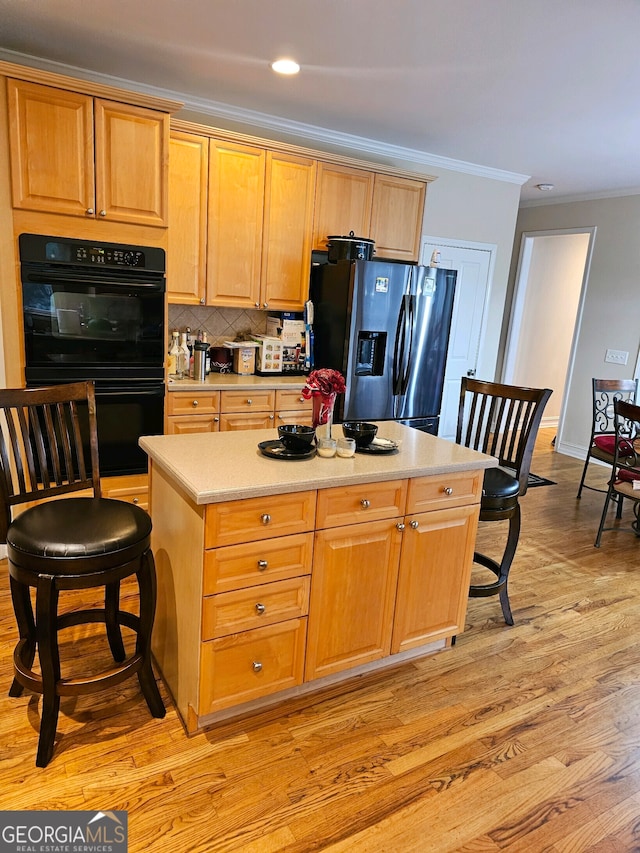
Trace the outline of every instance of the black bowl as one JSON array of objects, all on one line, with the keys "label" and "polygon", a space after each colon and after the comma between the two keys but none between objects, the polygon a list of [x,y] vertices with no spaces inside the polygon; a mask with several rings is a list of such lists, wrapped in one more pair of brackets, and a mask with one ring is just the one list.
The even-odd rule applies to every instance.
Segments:
[{"label": "black bowl", "polygon": [[290,451],[305,452],[311,449],[315,435],[315,428],[309,426],[293,424],[286,424],[278,427],[278,431],[279,437],[283,445]]},{"label": "black bowl", "polygon": [[354,439],[356,443],[356,447],[361,448],[367,447],[373,440],[377,432],[378,427],[374,424],[363,422],[344,422],[342,426],[345,437]]}]

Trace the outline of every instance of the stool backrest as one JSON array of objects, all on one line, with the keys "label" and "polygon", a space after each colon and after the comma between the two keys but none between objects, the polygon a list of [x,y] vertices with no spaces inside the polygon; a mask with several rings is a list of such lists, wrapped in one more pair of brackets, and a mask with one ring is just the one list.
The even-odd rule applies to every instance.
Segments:
[{"label": "stool backrest", "polygon": [[592,430],[592,442],[595,435],[609,434],[613,435],[615,430],[614,423],[614,400],[621,400],[632,403],[636,402],[638,386],[638,379],[602,379],[592,378],[592,403],[593,407]]},{"label": "stool backrest", "polygon": [[44,388],[0,390],[0,541],[5,542],[14,506],[80,490],[91,490],[96,497],[100,497],[100,488],[95,393],[93,382],[81,382]]},{"label": "stool backrest", "polygon": [[499,460],[499,464],[513,472],[520,485],[520,496],[526,493],[532,455],[544,408],[551,394],[552,389],[536,389],[489,382],[462,377],[456,442],[463,445],[495,457]]}]

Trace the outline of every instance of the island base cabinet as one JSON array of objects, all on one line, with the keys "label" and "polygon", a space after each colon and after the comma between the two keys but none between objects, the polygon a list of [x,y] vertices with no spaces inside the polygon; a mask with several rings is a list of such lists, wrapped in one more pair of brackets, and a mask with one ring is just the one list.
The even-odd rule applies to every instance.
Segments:
[{"label": "island base cabinet", "polygon": [[463,631],[479,508],[476,504],[420,514],[406,518],[398,580],[391,653],[396,653],[420,646],[441,638],[449,638]]},{"label": "island base cabinet", "polygon": [[300,618],[228,636],[203,643],[201,647],[200,676],[199,715],[204,716],[213,712],[269,695],[301,684],[303,677],[307,618]]},{"label": "island base cabinet", "polygon": [[306,681],[318,678],[382,658],[390,653],[393,615],[402,534],[392,519],[323,530],[316,532],[309,616],[308,647],[305,674]]}]

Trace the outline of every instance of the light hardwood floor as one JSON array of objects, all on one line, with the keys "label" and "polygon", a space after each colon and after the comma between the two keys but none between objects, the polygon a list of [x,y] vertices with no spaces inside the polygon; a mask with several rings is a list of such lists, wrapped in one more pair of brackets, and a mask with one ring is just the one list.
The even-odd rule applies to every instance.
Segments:
[{"label": "light hardwood floor", "polygon": [[[630,533],[605,532],[600,551],[592,546],[604,496],[588,490],[575,501],[581,463],[549,451],[553,431],[542,430],[532,470],[557,481],[557,485],[531,489],[523,500],[523,533],[512,571],[511,599],[516,626],[504,626],[497,597],[470,601],[466,628],[453,649],[363,681],[345,695],[329,695],[310,706],[295,707],[187,738],[172,707],[164,720],[152,720],[133,680],[110,694],[62,700],[57,747],[48,769],[34,767],[40,703],[35,697],[7,698],[16,633],[4,570],[0,606],[0,809],[128,809],[130,852],[175,853],[202,851],[313,851],[385,853],[466,851],[589,852],[640,851],[640,546]],[[99,665],[105,644],[89,638],[91,661]],[[495,541],[495,524],[480,536],[482,543]],[[628,529],[631,509],[626,507],[622,527]]]}]

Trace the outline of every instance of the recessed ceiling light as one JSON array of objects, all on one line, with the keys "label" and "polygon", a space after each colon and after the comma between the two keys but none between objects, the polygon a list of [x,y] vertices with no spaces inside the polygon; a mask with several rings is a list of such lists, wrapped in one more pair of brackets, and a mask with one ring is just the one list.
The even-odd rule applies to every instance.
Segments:
[{"label": "recessed ceiling light", "polygon": [[541,191],[550,191],[554,189],[554,184],[548,183],[540,183],[535,186]]},{"label": "recessed ceiling light", "polygon": [[271,68],[277,73],[285,75],[295,75],[300,71],[300,67],[298,63],[291,59],[282,58],[271,63]]}]

